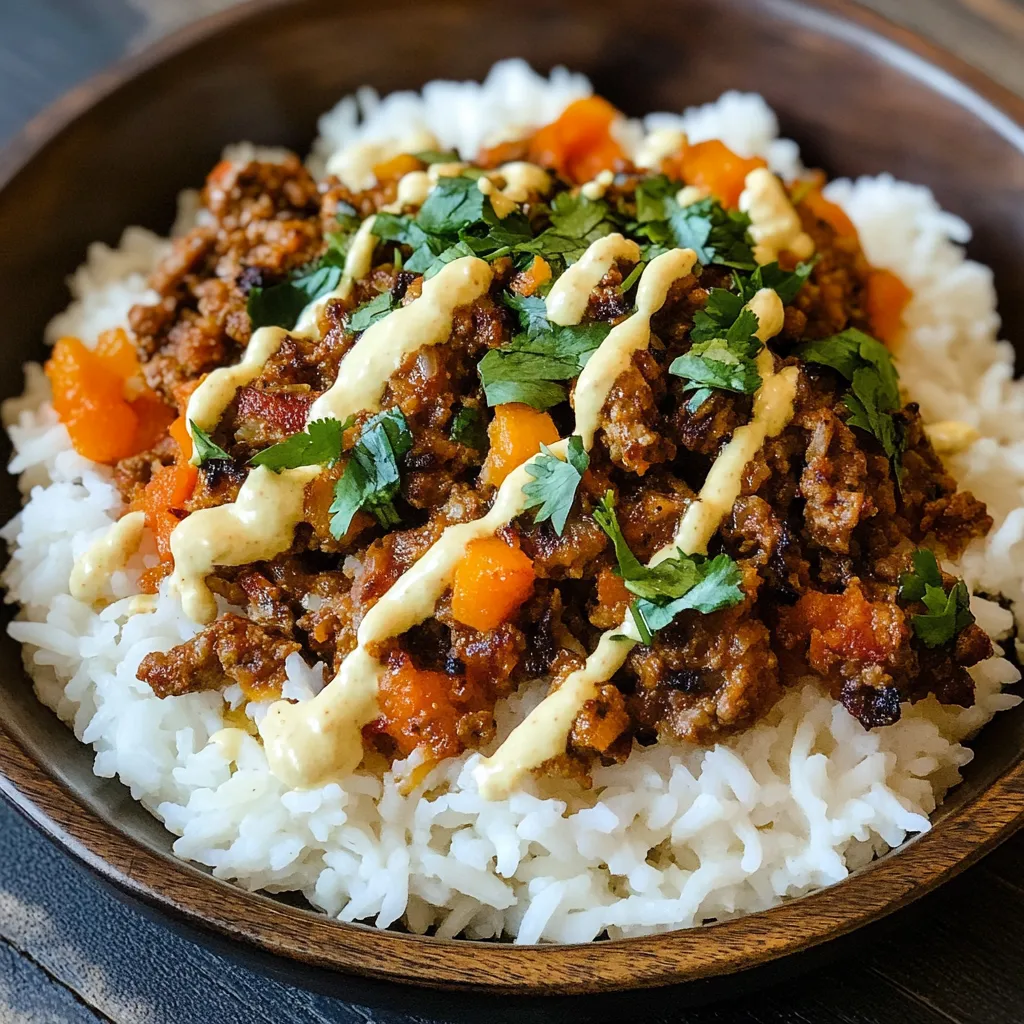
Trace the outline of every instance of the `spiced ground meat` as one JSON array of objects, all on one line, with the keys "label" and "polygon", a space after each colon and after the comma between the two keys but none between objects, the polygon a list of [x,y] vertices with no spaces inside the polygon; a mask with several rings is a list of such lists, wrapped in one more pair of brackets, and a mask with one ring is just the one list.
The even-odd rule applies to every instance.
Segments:
[{"label": "spiced ground meat", "polygon": [[[902,439],[900,474],[877,438],[851,421],[846,378],[829,367],[796,358],[796,345],[852,329],[871,330],[863,309],[869,267],[857,242],[797,203],[804,228],[815,240],[816,260],[772,344],[776,366],[797,367],[794,415],[785,430],[766,441],[744,470],[741,493],[710,547],[736,564],[743,600],[709,615],[687,610],[639,646],[577,716],[562,770],[626,757],[632,743],[674,739],[707,743],[756,722],[794,681],[813,674],[869,728],[897,720],[901,702],[927,696],[966,706],[974,698],[968,668],[992,652],[984,632],[969,624],[944,646],[923,644],[914,625],[924,606],[900,598],[900,579],[920,546],[953,558],[992,525],[982,503],[958,489],[927,441],[915,404],[892,411],[893,428]],[[590,458],[562,530],[525,512],[501,536],[533,564],[533,590],[489,629],[461,621],[447,592],[432,619],[372,651],[387,666],[380,687],[381,718],[365,731],[366,741],[391,757],[420,749],[436,760],[494,737],[494,703],[528,680],[548,675],[555,687],[580,666],[602,632],[624,621],[634,597],[623,585],[613,545],[592,514],[610,491],[626,542],[642,563],[669,542],[722,448],[752,414],[751,393],[714,388],[697,403],[692,385],[670,368],[695,348],[690,333],[718,290],[734,287],[731,269],[712,264],[675,283],[655,318],[650,348],[636,353],[607,396]],[[355,646],[358,623],[449,525],[485,515],[495,492],[497,455],[488,453],[486,429],[493,416],[477,366],[524,330],[508,294],[536,289],[530,257],[495,258],[489,293],[456,310],[449,340],[411,354],[386,383],[381,409],[400,411],[409,435],[388,527],[363,507],[340,535],[331,523],[335,486],[372,416],[363,412],[345,427],[342,461],[327,467],[306,490],[304,518],[288,550],[267,563],[219,569],[208,583],[238,608],[172,651],[145,657],[138,674],[161,698],[238,682],[252,700],[279,694],[288,655],[326,661],[329,675]],[[363,218],[395,199],[393,181],[355,195],[334,179],[316,183],[295,157],[279,163],[221,164],[212,172],[203,193],[202,224],[177,240],[151,281],[159,300],[132,310],[130,321],[149,385],[180,407],[204,373],[239,360],[254,330],[246,306],[251,292],[284,282],[325,255],[342,218]],[[253,454],[304,429],[314,399],[332,385],[359,333],[350,326],[354,311],[385,295],[390,308],[416,302],[424,282],[407,241],[379,243],[370,273],[323,309],[315,339],[291,335],[226,409],[211,438],[229,457],[206,462],[182,514],[235,500]],[[583,323],[615,325],[633,311],[634,266],[618,263],[594,291]],[[165,446],[117,465],[114,478],[129,502],[174,454]],[[627,225],[636,215],[641,176],[624,174],[604,201]],[[535,196],[521,213],[536,236],[550,224],[550,197]],[[558,436],[572,432],[572,406],[565,400],[544,413]]]}]

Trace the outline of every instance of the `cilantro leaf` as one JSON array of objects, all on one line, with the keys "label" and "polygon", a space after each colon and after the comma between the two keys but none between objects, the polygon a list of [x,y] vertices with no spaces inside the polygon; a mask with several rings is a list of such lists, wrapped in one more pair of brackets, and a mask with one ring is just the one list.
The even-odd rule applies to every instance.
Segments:
[{"label": "cilantro leaf", "polygon": [[903,427],[892,415],[901,409],[898,377],[888,349],[874,338],[856,329],[851,328],[827,338],[803,343],[793,353],[806,362],[828,366],[847,380],[851,385],[843,400],[850,413],[848,424],[873,435],[892,462],[897,482],[900,478],[902,453],[906,445]]},{"label": "cilantro leaf", "polygon": [[[695,316],[695,329],[690,333],[706,340],[697,340],[687,353],[676,358],[669,367],[670,373],[690,381],[683,391],[698,391],[688,404],[689,412],[695,412],[707,397],[706,389],[710,388],[751,395],[760,388],[762,381],[755,360],[763,345],[756,335],[759,324],[756,314],[742,305],[740,298],[722,289],[713,289],[708,302],[711,312],[704,312],[699,322]],[[726,322],[737,302],[741,304],[735,318],[725,327]]]},{"label": "cilantro leaf", "polygon": [[453,418],[449,434],[450,439],[456,443],[462,444],[481,452],[486,451],[488,440],[487,433],[480,410],[472,407],[464,407],[458,410]]},{"label": "cilantro leaf", "polygon": [[555,233],[569,238],[578,239],[583,238],[596,228],[608,217],[610,210],[608,203],[603,200],[592,200],[580,193],[574,195],[567,191],[559,194],[552,200],[550,218],[552,227]]},{"label": "cilantro leaf", "polygon": [[902,601],[923,603],[927,611],[911,616],[911,626],[917,638],[928,648],[937,648],[951,643],[960,632],[976,620],[970,610],[970,594],[963,579],[956,580],[947,595],[934,553],[927,549],[917,549],[912,556],[913,571],[900,575],[898,595]]},{"label": "cilantro leaf", "polygon": [[567,444],[567,456],[565,462],[552,454],[548,445],[541,444],[542,453],[527,464],[526,470],[534,479],[522,488],[527,498],[523,509],[535,508],[534,520],[537,524],[550,519],[557,536],[562,536],[567,518],[572,508],[578,486],[589,464],[589,457],[579,436],[574,434]]},{"label": "cilantro leaf", "polygon": [[348,330],[354,332],[362,332],[388,315],[397,305],[391,291],[385,291],[358,307],[349,315],[347,325]]},{"label": "cilantro leaf", "polygon": [[810,261],[799,263],[793,271],[783,271],[777,261],[759,266],[748,276],[734,273],[734,281],[742,301],[747,302],[762,288],[775,289],[784,305],[792,302],[810,275],[817,260],[816,257]]},{"label": "cilantro leaf", "polygon": [[332,516],[330,527],[332,534],[339,539],[345,535],[356,512],[364,508],[373,513],[382,527],[391,528],[398,525],[401,521],[393,502],[399,491],[400,475],[398,459],[412,447],[412,436],[403,414],[396,408],[381,412],[367,421],[334,490],[334,499],[329,510]]},{"label": "cilantro leaf", "polygon": [[297,273],[284,282],[267,287],[255,287],[250,290],[247,302],[247,309],[254,330],[267,326],[280,327],[289,330],[295,326],[303,309],[310,303],[336,288],[342,274],[342,267],[324,262]]},{"label": "cilantro leaf", "polygon": [[340,457],[344,431],[354,423],[351,416],[344,424],[333,418],[319,419],[309,423],[305,431],[296,434],[255,454],[249,461],[253,466],[264,466],[275,471],[314,465],[333,466]]},{"label": "cilantro leaf", "polygon": [[464,176],[440,178],[428,195],[417,215],[416,220],[421,229],[432,234],[453,234],[481,220],[489,219],[493,223],[497,222],[489,198],[481,192],[475,179]]},{"label": "cilantro leaf", "polygon": [[666,627],[682,611],[695,610],[705,614],[735,605],[744,599],[739,567],[727,554],[721,554],[709,559],[702,555],[687,555],[679,548],[675,554],[646,567],[633,554],[620,528],[614,506],[614,495],[610,490],[593,511],[594,519],[612,541],[618,564],[618,571],[627,589],[640,598],[631,605],[630,611],[643,643],[651,644],[654,633]]},{"label": "cilantro leaf", "polygon": [[521,402],[539,409],[545,409],[564,401],[567,395],[565,387],[555,382],[569,380],[576,376],[610,331],[610,325],[601,322],[559,327],[548,323],[546,331],[516,335],[508,345],[489,351],[479,363],[478,368],[488,404],[492,406],[509,402]]},{"label": "cilantro leaf", "polygon": [[446,163],[458,162],[460,158],[458,153],[453,151],[424,150],[411,155],[425,164]]},{"label": "cilantro leaf", "polygon": [[737,211],[728,211],[712,196],[682,207],[676,200],[677,185],[664,176],[654,176],[641,182],[636,189],[637,221],[632,233],[649,240],[653,247],[644,256],[648,260],[667,247],[693,248],[701,265],[718,264],[752,272],[756,267],[748,234],[749,217]]},{"label": "cilantro leaf", "polygon": [[230,455],[223,449],[214,443],[208,434],[200,428],[194,421],[190,419],[189,426],[193,441],[194,453],[193,462],[201,466],[209,461],[218,460],[232,461]]},{"label": "cilantro leaf", "polygon": [[532,337],[545,332],[549,330],[551,326],[547,318],[545,299],[539,296],[522,296],[507,291],[504,296],[504,303],[516,312],[521,326],[524,332]]}]

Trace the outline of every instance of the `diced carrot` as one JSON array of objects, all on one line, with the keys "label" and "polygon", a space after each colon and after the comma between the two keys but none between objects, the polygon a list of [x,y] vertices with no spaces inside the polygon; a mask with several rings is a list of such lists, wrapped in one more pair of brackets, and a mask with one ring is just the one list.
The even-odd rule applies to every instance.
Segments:
[{"label": "diced carrot", "polygon": [[138,421],[133,443],[135,451],[140,452],[150,450],[167,434],[169,426],[175,418],[175,411],[167,405],[154,393],[148,390],[128,403]]},{"label": "diced carrot", "polygon": [[552,275],[551,267],[540,255],[536,255],[528,269],[515,275],[511,283],[512,291],[524,296],[532,296],[539,287],[551,279]]},{"label": "diced carrot", "polygon": [[408,173],[422,169],[424,165],[422,161],[410,154],[400,154],[388,160],[374,166],[373,171],[378,182],[383,183],[391,181],[396,181]]},{"label": "diced carrot", "polygon": [[483,148],[479,152],[475,161],[478,166],[487,169],[495,168],[503,164],[527,159],[531,143],[533,137],[526,137],[499,142],[492,146]]},{"label": "diced carrot", "polygon": [[600,171],[608,169],[615,171],[625,169],[629,165],[624,151],[611,132],[612,125],[622,116],[618,110],[605,100],[595,95],[577,100],[570,104],[555,121],[540,129],[530,141],[529,158],[533,162],[553,169],[573,182],[582,183],[593,179]]},{"label": "diced carrot", "polygon": [[462,748],[457,731],[459,712],[453,701],[453,678],[441,672],[417,669],[406,655],[400,653],[391,659],[388,669],[378,681],[377,699],[381,714],[373,730],[391,735],[404,757],[423,747],[431,762],[459,754]]},{"label": "diced carrot", "polygon": [[866,294],[866,310],[873,334],[884,342],[891,344],[897,340],[902,327],[902,314],[913,293],[899,277],[890,271],[882,269],[875,269],[868,276]]},{"label": "diced carrot", "polygon": [[236,172],[236,164],[230,160],[222,160],[211,170],[207,177],[207,185],[213,187],[223,189],[229,186],[233,177]]},{"label": "diced carrot", "polygon": [[68,337],[58,340],[46,365],[46,372],[51,384],[54,408],[67,428],[76,452],[93,461],[111,463],[156,445],[173,418],[173,411],[145,384],[137,354],[126,332],[118,329],[102,333],[94,350],[90,350],[78,338]]},{"label": "diced carrot", "polygon": [[193,452],[193,443],[184,416],[179,416],[169,426],[168,431],[171,437],[177,442],[181,455],[181,460],[187,462],[191,460]]},{"label": "diced carrot", "polygon": [[830,225],[839,237],[856,239],[858,235],[856,227],[842,208],[824,197],[818,189],[812,189],[801,199],[801,204],[805,206],[820,220]]},{"label": "diced carrot", "polygon": [[550,415],[520,403],[510,403],[497,406],[492,420],[488,428],[490,447],[482,472],[484,481],[498,487],[511,472],[538,452],[541,444],[554,444],[559,438],[558,431]]},{"label": "diced carrot", "polygon": [[144,594],[154,594],[158,591],[160,583],[174,570],[171,562],[166,561],[143,571],[139,578],[139,591]]},{"label": "diced carrot", "polygon": [[118,328],[100,333],[94,352],[97,358],[106,368],[123,381],[141,374],[141,367],[136,350],[125,330]]},{"label": "diced carrot", "polygon": [[477,630],[484,631],[495,629],[520,607],[532,594],[535,576],[531,559],[521,551],[508,545],[500,537],[473,540],[467,547],[466,553],[455,568],[452,593],[452,614],[459,621]]},{"label": "diced carrot", "polygon": [[182,461],[174,465],[163,467],[154,474],[143,492],[141,504],[146,516],[146,524],[153,531],[161,561],[171,561],[170,536],[180,519],[172,510],[180,510],[193,492],[198,476],[198,469],[186,462]]},{"label": "diced carrot", "polygon": [[735,153],[719,140],[713,139],[687,146],[682,154],[681,162],[682,178],[686,184],[707,190],[728,208],[737,208],[747,174],[756,169],[768,165],[760,157],[744,158]]},{"label": "diced carrot", "polygon": [[90,401],[80,402],[71,414],[63,419],[76,452],[95,462],[110,464],[135,453],[135,437],[139,419],[124,401],[106,403]]}]

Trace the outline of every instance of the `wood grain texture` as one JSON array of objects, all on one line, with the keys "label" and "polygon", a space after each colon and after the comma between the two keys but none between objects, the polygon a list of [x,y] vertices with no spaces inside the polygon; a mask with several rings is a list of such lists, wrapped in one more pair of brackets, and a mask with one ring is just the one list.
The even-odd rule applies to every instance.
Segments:
[{"label": "wood grain texture", "polygon": [[[1009,922],[1024,909],[1019,885],[1021,858],[1018,844],[970,874],[970,886],[955,882],[951,891],[932,898],[929,908],[941,901],[942,911],[929,911],[925,927],[907,925],[900,941],[881,940],[872,954],[813,983],[759,997],[748,1004],[688,1014],[686,1020],[812,1021],[845,1020],[1018,1020],[1022,993],[998,976],[1019,977],[1024,951],[1009,941],[1008,929],[992,929],[988,924],[1002,915]],[[125,1004],[122,997],[142,981],[112,973],[113,988],[104,994],[93,970],[71,971],[75,984],[64,986],[73,996],[67,1007],[96,1006],[97,1019],[125,1020],[148,1019],[204,1020],[213,1008],[217,1019],[357,1020],[367,1018],[333,1001],[323,1001],[251,975],[256,981],[237,982],[238,969],[214,958],[214,967],[193,977],[181,969],[195,955],[214,957],[144,921],[132,911],[110,901],[125,918],[116,920],[121,926],[104,931],[94,910],[82,924],[93,962],[108,960],[107,950],[117,949],[122,960],[149,927],[171,946],[145,947],[147,970],[133,973],[151,984],[165,977],[149,1004]],[[14,914],[9,936],[5,902],[0,923],[18,977],[42,979],[67,974],[68,953],[37,959],[32,947],[11,936],[25,930],[24,918]],[[1013,29],[1012,12],[1021,10],[1015,2],[948,2],[942,9],[953,12],[958,26],[984,6],[997,8],[1005,22],[997,33],[1004,39]],[[42,894],[58,908],[77,903],[87,881],[77,878],[67,891]],[[35,851],[29,861],[14,860],[17,879],[30,878],[52,867]],[[205,1003],[207,987],[219,993],[224,986],[239,1000],[226,1014],[217,1002]],[[122,8],[126,17],[156,3],[135,0],[130,4],[92,4],[96,7]],[[176,986],[200,992],[199,1002],[183,1002]],[[54,935],[67,936],[74,926],[60,916]],[[179,0],[178,9],[223,6],[220,2],[188,4]],[[54,874],[65,868],[47,847]],[[39,1011],[23,998],[24,1020]],[[89,898],[92,909],[110,898],[104,893]],[[43,4],[50,11],[78,5]],[[0,846],[0,859],[5,865],[13,861]],[[164,966],[166,972],[148,970],[150,963]],[[23,826],[11,824],[10,834],[19,835]],[[7,985],[0,992],[19,991],[18,985]],[[88,1017],[56,1016],[52,1019],[93,1019]],[[216,986],[211,977],[231,984]],[[1,821],[5,837],[8,821]],[[979,907],[983,916],[971,916]],[[1000,74],[1008,80],[1012,70]]]}]

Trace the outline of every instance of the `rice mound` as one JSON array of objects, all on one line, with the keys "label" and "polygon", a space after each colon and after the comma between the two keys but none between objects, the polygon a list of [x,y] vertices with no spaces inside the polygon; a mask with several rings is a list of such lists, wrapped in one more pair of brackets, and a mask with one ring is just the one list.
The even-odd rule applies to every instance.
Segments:
[{"label": "rice mound", "polygon": [[[793,688],[758,725],[708,750],[686,745],[637,748],[625,764],[597,770],[589,793],[553,780],[536,781],[501,803],[481,800],[471,774],[479,752],[441,763],[410,796],[400,795],[393,776],[362,773],[312,790],[290,790],[269,773],[261,745],[251,736],[235,752],[209,740],[243,698],[237,687],[161,700],[134,676],[143,655],[177,644],[198,632],[164,584],[153,614],[129,614],[138,574],[158,561],[152,537],[112,583],[116,601],[99,612],[69,596],[68,579],[74,560],[118,516],[121,502],[108,469],[77,456],[49,401],[47,382],[37,364],[26,366],[26,394],[3,404],[3,419],[16,452],[8,469],[17,476],[27,504],[1,532],[12,553],[2,581],[22,612],[8,631],[20,643],[39,698],[95,750],[94,773],[119,781],[177,836],[173,852],[249,889],[296,890],[329,915],[451,937],[513,937],[519,943],[568,942],[643,934],[748,913],[835,882],[929,825],[928,818],[973,754],[963,743],[996,713],[1020,702],[1001,688],[1020,678],[1011,663],[997,656],[973,668],[978,703],[968,710],[922,701],[894,725],[868,732],[813,681]],[[855,222],[870,261],[897,272],[915,291],[898,360],[905,386],[920,401],[926,421],[956,418],[976,426],[983,437],[949,461],[958,480],[987,502],[997,525],[954,566],[975,590],[1020,601],[1024,594],[1024,385],[1013,380],[1013,349],[999,340],[991,273],[963,256],[969,226],[939,209],[928,189],[881,177],[833,182],[826,192]],[[433,82],[422,91],[379,98],[370,89],[344,100],[322,119],[314,163],[353,141],[424,128],[467,155],[494,134],[554,118],[572,98],[591,92],[587,79],[559,68],[546,80],[517,60],[493,68],[484,84]],[[70,282],[74,302],[48,326],[47,340],[71,333],[92,344],[101,330],[123,324],[131,304],[148,300],[145,279],[168,243],[147,231],[129,227],[118,250],[97,243]],[[728,93],[716,102],[678,115],[655,114],[625,127],[624,139],[660,127],[683,127],[693,140],[717,136],[743,155],[763,155],[784,175],[800,169],[797,146],[779,137],[775,115],[757,95]],[[992,638],[1009,643],[1015,615],[993,600],[974,597],[971,608]],[[538,682],[498,705],[499,742],[544,695]],[[324,686],[323,670],[290,656],[285,696],[307,699]],[[184,222],[195,213],[186,195]]]}]

